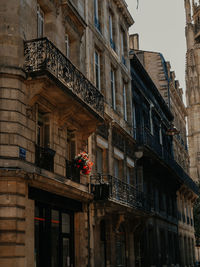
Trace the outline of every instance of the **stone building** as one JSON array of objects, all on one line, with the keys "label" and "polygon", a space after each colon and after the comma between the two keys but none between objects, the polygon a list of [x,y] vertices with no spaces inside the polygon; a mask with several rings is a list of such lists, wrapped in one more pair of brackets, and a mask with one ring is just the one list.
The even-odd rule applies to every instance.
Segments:
[{"label": "stone building", "polygon": [[[195,181],[199,183],[200,177],[200,102],[199,104],[200,98],[199,79],[200,75],[199,64],[199,47],[200,19],[200,1],[194,1],[185,0],[186,23],[185,32],[187,48],[186,59],[186,97],[187,105],[188,127],[188,140],[189,144],[190,166],[190,175]],[[196,255],[198,261],[200,261],[200,253],[199,240],[197,240]]]},{"label": "stone building", "polygon": [[89,190],[89,176],[81,174],[74,169],[71,161],[80,151],[87,150],[88,138],[96,129],[97,125],[103,121],[104,111],[104,98],[102,94],[87,77],[89,65],[85,64],[88,59],[89,44],[87,38],[89,9],[88,4],[81,1],[40,0],[6,1],[1,1],[0,22],[0,140],[0,240],[0,267],[30,266],[89,266],[90,258],[89,235],[89,203],[93,197]]},{"label": "stone building", "polygon": [[[177,220],[177,190],[186,195],[190,206],[188,192],[192,202],[195,197],[196,187],[180,166],[174,165],[174,169],[165,164],[152,146],[149,151],[143,139],[138,139],[138,131],[143,121],[142,116],[135,126],[134,100],[132,74],[130,70],[128,29],[134,22],[124,0],[84,0],[24,0],[19,1],[1,0],[0,14],[0,172],[0,266],[5,267],[87,267],[111,267],[145,266],[165,264],[165,251],[168,253],[167,263],[180,263],[178,241],[175,248],[176,254],[168,248],[162,247],[158,261],[155,257],[151,262],[144,261],[144,256],[148,250],[143,241],[147,232],[145,226],[149,227],[149,246],[151,226],[161,222],[170,227],[170,231],[161,233],[164,239],[176,240],[179,233],[179,226]],[[145,86],[142,90],[151,85],[153,92],[149,98],[155,97],[154,102],[167,119],[166,126],[170,128],[173,116],[135,54],[134,59],[139,71],[140,80],[144,80]],[[75,166],[73,160],[82,151],[87,151],[94,164],[91,176],[82,174]],[[148,183],[148,170],[157,164],[159,165],[158,172],[151,175],[150,181],[155,174],[156,183]],[[161,184],[158,179],[161,172],[167,172],[163,179],[166,188],[161,189],[159,208],[156,203]],[[168,153],[173,153],[171,138],[166,137],[168,144]],[[162,219],[159,214],[161,205],[164,209]],[[182,155],[177,147],[177,159]],[[177,83],[174,91],[181,92]],[[138,106],[138,111],[143,112],[143,107]],[[187,170],[187,163],[181,166]],[[159,137],[156,131],[154,139]],[[193,259],[192,255],[188,265]],[[184,115],[180,118],[184,121]]]},{"label": "stone building", "polygon": [[200,97],[199,82],[199,55],[198,57],[199,49],[199,37],[200,29],[199,25],[200,5],[196,1],[192,1],[192,10],[191,7],[191,1],[185,0],[186,22],[186,28],[185,30],[187,47],[186,62],[186,98],[187,102],[188,124],[188,139],[189,143],[190,165],[190,173],[193,179],[199,182],[200,176],[200,115],[200,108],[199,101]]},{"label": "stone building", "polygon": [[[135,52],[154,82],[159,91],[169,108],[174,118],[173,122],[171,122],[171,126],[174,131],[173,138],[173,158],[184,171],[183,176],[188,176],[189,168],[189,158],[186,134],[186,119],[187,111],[182,99],[183,92],[179,85],[179,82],[175,78],[175,72],[171,70],[170,63],[165,61],[163,55],[157,52],[143,51],[139,50],[138,43],[139,43],[137,34],[130,37],[130,43],[131,47],[135,48]],[[197,198],[197,194],[192,193],[191,188],[187,186],[182,185],[177,192],[178,219],[179,245],[181,253],[180,263],[186,265],[193,261],[194,257],[194,249],[193,251],[195,241],[194,232],[193,207],[194,202]]]}]

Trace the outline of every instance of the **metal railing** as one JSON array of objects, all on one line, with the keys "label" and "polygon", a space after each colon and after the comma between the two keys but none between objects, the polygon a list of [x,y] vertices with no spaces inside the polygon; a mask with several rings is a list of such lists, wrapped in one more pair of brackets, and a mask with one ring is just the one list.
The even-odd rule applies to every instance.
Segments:
[{"label": "metal railing", "polygon": [[80,183],[80,170],[76,167],[75,166],[73,162],[73,161],[66,160],[66,178],[67,178],[75,182]]},{"label": "metal railing", "polygon": [[137,128],[136,132],[136,138],[137,142],[141,145],[144,145],[152,150],[159,157],[173,170],[183,183],[184,183],[190,188],[197,194],[199,194],[199,190],[197,185],[183,169],[173,158],[172,149],[169,148],[164,145],[160,144],[158,138],[150,133],[149,129],[143,128]]},{"label": "metal railing", "polygon": [[55,151],[49,148],[41,147],[37,145],[35,145],[35,162],[36,166],[40,167],[41,168],[45,169],[52,172],[54,171],[54,159]]},{"label": "metal railing", "polygon": [[25,65],[25,72],[30,75],[33,75],[37,73],[46,72],[50,74],[65,86],[68,90],[92,108],[97,113],[102,117],[104,113],[104,97],[99,91],[70,61],[53,43],[46,38],[41,38],[28,41],[25,41],[24,45]]},{"label": "metal railing", "polygon": [[126,205],[130,207],[140,209],[149,212],[151,211],[152,203],[152,199],[143,192],[140,191],[132,185],[110,175],[96,174],[98,175],[95,175],[91,176],[91,184],[92,192],[94,195],[95,200],[111,200],[116,202],[122,205]]}]

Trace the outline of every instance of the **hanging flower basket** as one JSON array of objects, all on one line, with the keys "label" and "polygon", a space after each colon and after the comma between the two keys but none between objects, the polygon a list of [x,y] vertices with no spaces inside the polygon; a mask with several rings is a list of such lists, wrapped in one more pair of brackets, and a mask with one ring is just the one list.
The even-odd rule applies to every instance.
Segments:
[{"label": "hanging flower basket", "polygon": [[75,167],[79,169],[82,173],[83,174],[87,175],[90,174],[92,166],[93,166],[93,162],[90,161],[87,153],[86,152],[82,152],[75,157],[74,162]]}]

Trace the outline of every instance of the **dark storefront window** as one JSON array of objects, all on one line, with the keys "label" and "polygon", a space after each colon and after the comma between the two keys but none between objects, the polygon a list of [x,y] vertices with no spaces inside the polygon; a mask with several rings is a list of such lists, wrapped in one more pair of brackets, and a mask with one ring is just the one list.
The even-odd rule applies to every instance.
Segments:
[{"label": "dark storefront window", "polygon": [[73,242],[73,213],[64,211],[59,209],[52,209],[50,206],[39,203],[36,203],[35,212],[35,267],[74,267]]},{"label": "dark storefront window", "polygon": [[116,267],[125,267],[126,265],[126,255],[125,250],[126,252],[125,243],[125,230],[123,226],[121,225],[119,228],[119,229],[116,236]]}]

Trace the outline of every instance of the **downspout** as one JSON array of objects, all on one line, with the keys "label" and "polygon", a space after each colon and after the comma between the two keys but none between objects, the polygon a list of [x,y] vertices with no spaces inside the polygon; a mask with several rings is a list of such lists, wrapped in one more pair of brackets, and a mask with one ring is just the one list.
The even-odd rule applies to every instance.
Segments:
[{"label": "downspout", "polygon": [[87,210],[88,224],[88,267],[91,267],[91,256],[90,241],[90,203],[88,203],[87,206]]}]

